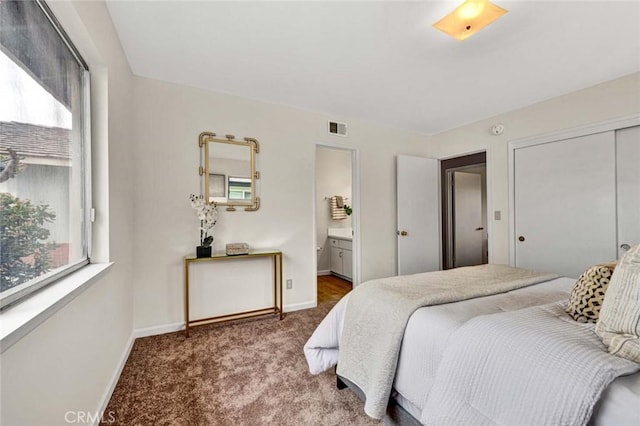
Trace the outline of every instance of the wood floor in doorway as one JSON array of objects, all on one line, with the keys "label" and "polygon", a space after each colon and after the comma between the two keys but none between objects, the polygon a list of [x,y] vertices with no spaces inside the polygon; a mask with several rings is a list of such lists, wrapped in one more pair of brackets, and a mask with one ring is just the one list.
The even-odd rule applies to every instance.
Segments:
[{"label": "wood floor in doorway", "polygon": [[352,283],[348,281],[332,275],[325,275],[323,276],[318,276],[317,278],[318,304],[326,302],[336,302],[339,300],[352,289]]}]

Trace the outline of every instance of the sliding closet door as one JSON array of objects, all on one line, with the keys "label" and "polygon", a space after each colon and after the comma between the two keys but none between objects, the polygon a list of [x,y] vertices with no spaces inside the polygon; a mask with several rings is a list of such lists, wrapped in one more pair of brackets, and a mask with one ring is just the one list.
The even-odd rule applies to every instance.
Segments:
[{"label": "sliding closet door", "polygon": [[514,207],[515,235],[515,266],[556,273],[575,278],[591,265],[616,259],[616,202],[615,131],[602,133],[521,148],[515,150],[514,167],[515,202]]},{"label": "sliding closet door", "polygon": [[616,130],[617,183],[618,237],[618,258],[624,254],[626,247],[640,244],[640,126]]}]

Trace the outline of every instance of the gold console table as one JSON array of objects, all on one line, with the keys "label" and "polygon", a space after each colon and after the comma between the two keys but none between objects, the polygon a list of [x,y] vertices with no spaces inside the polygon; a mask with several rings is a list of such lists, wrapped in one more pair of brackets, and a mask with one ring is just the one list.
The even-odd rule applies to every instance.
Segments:
[{"label": "gold console table", "polygon": [[[189,337],[189,327],[193,326],[234,320],[272,314],[279,314],[280,320],[284,318],[283,310],[282,269],[282,252],[278,250],[252,250],[249,254],[243,255],[227,255],[224,253],[215,253],[210,257],[199,258],[195,257],[184,257],[184,263],[185,307],[185,331],[186,337]],[[193,263],[217,261],[228,261],[256,258],[259,257],[271,257],[273,260],[273,306],[265,308],[200,319],[191,320],[189,316],[189,265]]]}]

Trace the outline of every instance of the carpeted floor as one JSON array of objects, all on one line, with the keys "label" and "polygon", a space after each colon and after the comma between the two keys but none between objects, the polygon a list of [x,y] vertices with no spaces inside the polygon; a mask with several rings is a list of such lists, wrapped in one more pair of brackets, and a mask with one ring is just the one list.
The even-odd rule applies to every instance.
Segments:
[{"label": "carpeted floor", "polygon": [[118,425],[370,425],[381,424],[365,416],[362,402],[349,390],[337,391],[333,371],[315,377],[309,373],[302,347],[317,325],[335,302],[321,303],[317,308],[289,313],[282,322],[273,317],[193,328],[188,340],[182,332],[137,339],[103,418],[108,419],[111,412]]}]

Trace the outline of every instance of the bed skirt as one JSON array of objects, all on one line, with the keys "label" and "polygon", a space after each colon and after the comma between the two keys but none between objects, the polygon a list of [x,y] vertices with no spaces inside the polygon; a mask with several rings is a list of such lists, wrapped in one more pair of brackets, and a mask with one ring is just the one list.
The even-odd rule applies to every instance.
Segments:
[{"label": "bed skirt", "polygon": [[[391,397],[390,397],[386,412],[382,420],[386,426],[422,426],[420,422],[408,412]],[[353,392],[364,402],[365,398],[364,392],[356,385],[347,379],[336,374],[337,384],[337,389],[343,389],[348,388]]]}]

